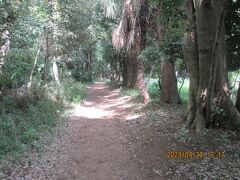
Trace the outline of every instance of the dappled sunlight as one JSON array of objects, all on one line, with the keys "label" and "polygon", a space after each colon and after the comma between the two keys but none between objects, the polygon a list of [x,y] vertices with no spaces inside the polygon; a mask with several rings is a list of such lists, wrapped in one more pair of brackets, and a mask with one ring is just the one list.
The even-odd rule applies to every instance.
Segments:
[{"label": "dappled sunlight", "polygon": [[[99,86],[95,86],[94,89],[97,90],[101,90],[105,89],[105,87]],[[87,87],[87,89],[92,89],[89,87]]]},{"label": "dappled sunlight", "polygon": [[125,104],[121,107],[126,108],[132,108],[134,106],[131,104]]},{"label": "dappled sunlight", "polygon": [[[110,101],[114,102],[119,101],[117,102],[122,101],[126,101],[130,100],[130,97],[120,97],[119,99],[118,95],[115,95],[115,98],[107,98],[107,102],[108,101],[112,102]],[[117,98],[116,99],[116,97],[117,97]]]},{"label": "dappled sunlight", "polygon": [[84,105],[87,106],[93,106],[95,104],[93,102],[85,101],[84,100]]},{"label": "dappled sunlight", "polygon": [[139,118],[140,117],[142,116],[139,114],[132,114],[134,115],[129,115],[124,119],[129,120],[134,120]]},{"label": "dappled sunlight", "polygon": [[100,96],[96,96],[92,95],[87,101],[84,101],[84,103],[80,105],[76,105],[74,109],[73,116],[78,117],[82,117],[87,119],[91,119],[108,120],[120,119],[123,121],[129,120],[133,120],[140,117],[139,115],[133,114],[127,114],[126,115],[125,110],[133,107],[132,103],[130,103],[131,97],[127,96],[120,96],[119,93],[119,89],[110,91],[102,91],[102,89],[108,89],[106,85],[103,83],[95,83],[95,84],[88,87],[89,91],[91,91],[95,92],[100,91],[102,95]]},{"label": "dappled sunlight", "polygon": [[99,119],[103,118],[107,116],[107,117],[112,116],[114,115],[114,111],[109,111],[93,107],[85,107],[81,105],[75,107],[73,115],[77,117],[82,117],[90,119]]}]

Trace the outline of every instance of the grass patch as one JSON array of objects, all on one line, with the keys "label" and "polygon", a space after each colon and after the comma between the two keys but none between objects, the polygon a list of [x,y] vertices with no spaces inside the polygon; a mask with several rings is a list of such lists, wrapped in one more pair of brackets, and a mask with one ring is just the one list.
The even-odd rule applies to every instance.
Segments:
[{"label": "grass patch", "polygon": [[148,89],[151,100],[153,103],[160,103],[160,96],[161,94],[157,80],[155,81],[150,81]]},{"label": "grass patch", "polygon": [[187,104],[188,100],[188,96],[189,90],[188,84],[187,86],[184,85],[181,90],[180,94],[181,100],[183,104]]},{"label": "grass patch", "polygon": [[[156,103],[160,103],[161,91],[159,90],[158,79],[151,79],[149,84],[148,89],[152,102]],[[189,83],[190,82],[186,81],[185,82],[180,92],[180,96],[183,104],[186,104],[188,100]],[[181,84],[178,84],[178,86],[179,88]]]},{"label": "grass patch", "polygon": [[[187,80],[185,80],[185,82],[183,86],[182,87],[181,91],[180,92],[180,96],[183,104],[187,104],[188,99],[189,87],[189,81]],[[182,86],[180,85],[182,84],[178,83],[178,87]]]},{"label": "grass patch", "polygon": [[121,95],[126,96],[130,96],[135,98],[140,97],[140,91],[136,88],[131,88],[129,89],[123,88],[120,92]]},{"label": "grass patch", "polygon": [[68,81],[66,81],[63,86],[64,88],[64,96],[67,103],[78,103],[82,101],[82,100],[86,98],[86,94],[85,90],[87,83],[83,83],[75,82],[74,80]]},{"label": "grass patch", "polygon": [[0,103],[0,154],[1,166],[4,170],[4,166],[3,162],[9,163],[10,161],[15,163],[16,160],[21,159],[28,153],[32,152],[36,152],[40,150],[43,142],[40,141],[43,134],[51,134],[53,129],[64,117],[66,110],[68,110],[67,105],[71,103],[78,103],[86,97],[86,93],[84,91],[86,84],[79,83],[72,80],[63,81],[60,87],[55,84],[48,84],[48,86],[44,88],[39,87],[33,88],[29,91],[27,90],[20,93],[16,90],[4,95]]},{"label": "grass patch", "polygon": [[[38,100],[32,100],[32,102],[27,102],[30,104],[24,104],[24,108],[19,103],[17,97],[9,95],[4,97],[1,105],[3,109],[0,116],[0,161],[8,157],[17,157],[23,152],[33,150],[37,150],[42,146],[39,143],[40,134],[44,132],[49,130],[56,125],[57,120],[61,117],[61,111],[62,113],[64,108],[61,104],[51,101],[46,96]],[[9,107],[10,103],[14,107],[12,108]],[[32,98],[30,96],[24,98]]]},{"label": "grass patch", "polygon": [[106,82],[106,83],[109,87],[113,89],[120,88],[122,86],[122,82],[114,81],[105,81],[103,80],[98,82]]},{"label": "grass patch", "polygon": [[[161,92],[159,88],[158,79],[151,79],[148,86],[148,91],[152,102],[155,103],[161,103],[160,99],[161,95]],[[127,88],[123,88],[120,92],[121,95],[126,96],[130,96],[135,98],[136,99],[140,99],[141,95],[140,91],[136,88],[132,88],[128,89]],[[185,82],[180,92],[180,97],[182,101],[183,104],[187,104],[188,98],[189,87],[189,83],[186,79]],[[108,82],[108,85],[114,87],[118,87],[119,85],[118,86],[112,82]],[[182,84],[178,83],[178,87],[182,86],[180,85]]]}]

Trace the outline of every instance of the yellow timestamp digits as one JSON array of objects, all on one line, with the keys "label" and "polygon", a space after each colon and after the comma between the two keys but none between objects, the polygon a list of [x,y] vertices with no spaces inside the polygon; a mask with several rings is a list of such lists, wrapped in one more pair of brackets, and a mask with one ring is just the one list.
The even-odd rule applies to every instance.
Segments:
[{"label": "yellow timestamp digits", "polygon": [[170,158],[202,158],[206,157],[211,158],[223,158],[225,154],[224,153],[223,151],[211,151],[207,152],[201,151],[171,151],[167,152],[167,157]]}]

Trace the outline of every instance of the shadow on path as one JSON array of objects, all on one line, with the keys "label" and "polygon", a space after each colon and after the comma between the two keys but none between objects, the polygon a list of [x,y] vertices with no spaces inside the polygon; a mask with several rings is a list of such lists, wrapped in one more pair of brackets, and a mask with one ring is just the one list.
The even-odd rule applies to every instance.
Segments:
[{"label": "shadow on path", "polygon": [[130,97],[125,96],[123,97],[119,95],[119,89],[114,90],[110,90],[106,84],[101,82],[90,85],[87,89],[87,99],[81,104],[76,105],[73,111],[65,125],[55,138],[51,146],[47,148],[47,152],[44,154],[40,164],[33,168],[32,173],[25,177],[28,179],[38,179],[79,180],[126,180],[141,179],[141,172],[136,163],[131,156],[131,150],[129,149],[127,137],[122,133],[121,128],[126,125],[125,121],[137,118],[138,116],[130,113],[132,106]]}]

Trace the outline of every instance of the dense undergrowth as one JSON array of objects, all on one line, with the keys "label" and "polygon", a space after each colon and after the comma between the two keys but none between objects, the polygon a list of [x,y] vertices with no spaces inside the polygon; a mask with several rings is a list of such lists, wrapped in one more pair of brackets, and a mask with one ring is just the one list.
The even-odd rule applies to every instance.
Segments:
[{"label": "dense undergrowth", "polygon": [[62,82],[60,86],[57,87],[53,82],[44,87],[37,86],[30,89],[24,88],[7,92],[2,98],[0,102],[0,159],[1,161],[9,159],[16,160],[21,157],[27,152],[34,152],[40,150],[42,146],[40,139],[43,134],[51,133],[53,128],[61,121],[66,113],[65,113],[71,103],[76,103],[81,101],[86,96],[83,89],[84,89],[85,84],[80,83],[70,79],[69,79]]}]

